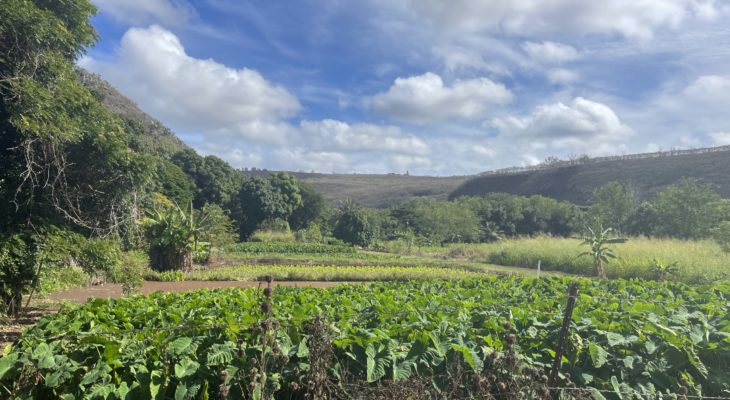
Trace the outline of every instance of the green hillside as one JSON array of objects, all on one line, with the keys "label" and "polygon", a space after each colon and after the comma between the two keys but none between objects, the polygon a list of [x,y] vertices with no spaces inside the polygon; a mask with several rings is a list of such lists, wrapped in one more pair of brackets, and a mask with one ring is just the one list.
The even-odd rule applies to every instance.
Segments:
[{"label": "green hillside", "polygon": [[705,183],[713,185],[714,189],[725,198],[730,198],[730,146],[716,148],[633,155],[622,157],[610,157],[586,160],[579,162],[563,162],[555,166],[523,171],[496,173],[486,173],[468,180],[456,189],[449,197],[451,199],[462,196],[479,195],[496,192],[503,192],[520,195],[540,195],[585,205],[593,190],[611,181],[617,181],[634,189],[640,198],[646,198],[685,178],[696,178]]}]

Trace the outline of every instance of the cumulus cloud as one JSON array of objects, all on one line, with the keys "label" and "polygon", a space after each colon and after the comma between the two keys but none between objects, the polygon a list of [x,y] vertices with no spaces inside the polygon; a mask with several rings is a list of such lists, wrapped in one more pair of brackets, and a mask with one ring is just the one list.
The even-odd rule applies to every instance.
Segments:
[{"label": "cumulus cloud", "polygon": [[567,105],[560,103],[539,106],[531,115],[520,117],[515,116],[493,120],[492,125],[497,128],[504,137],[549,142],[552,148],[565,150],[570,149],[582,152],[589,150],[593,152],[606,152],[617,148],[617,145],[628,139],[633,133],[631,128],[623,124],[613,110],[604,104],[578,97]]},{"label": "cumulus cloud", "polygon": [[316,149],[327,149],[347,152],[360,151],[379,151],[417,155],[423,155],[429,152],[428,146],[420,139],[412,135],[406,134],[399,128],[394,126],[386,126],[363,123],[351,125],[345,122],[328,119],[320,121],[302,121],[300,125],[300,133],[302,137],[302,142]]},{"label": "cumulus cloud", "polygon": [[136,25],[152,23],[161,23],[167,25],[181,25],[191,19],[195,14],[195,10],[190,4],[183,0],[93,0],[93,3],[98,6],[101,11],[108,14],[119,21]]},{"label": "cumulus cloud", "polygon": [[662,28],[677,28],[683,21],[693,18],[711,19],[719,12],[714,0],[667,0],[663,1],[609,0],[597,2],[587,2],[582,0],[528,1],[516,1],[508,2],[492,0],[475,1],[471,0],[400,0],[400,6],[432,22],[437,26],[444,29],[465,32],[497,32],[529,37],[544,35],[584,35],[599,34],[618,35],[629,38],[647,39],[652,37],[655,31]]},{"label": "cumulus cloud", "polygon": [[200,132],[208,138],[217,136],[240,137],[263,142],[269,141],[283,143],[292,129],[283,119],[295,115],[301,108],[298,99],[284,88],[266,80],[259,72],[248,68],[234,69],[212,60],[197,59],[188,55],[178,38],[172,33],[158,26],[154,25],[146,29],[136,28],[130,29],[123,37],[114,62],[109,62],[87,59],[80,64],[99,73],[141,105],[142,109],[165,122],[178,132]]},{"label": "cumulus cloud", "polygon": [[560,63],[572,61],[579,59],[581,55],[574,47],[556,42],[546,41],[539,43],[527,41],[522,46],[526,53],[535,61],[543,63]]},{"label": "cumulus cloud", "polygon": [[494,106],[509,103],[514,95],[503,85],[486,78],[480,78],[464,80],[457,80],[450,86],[445,85],[440,76],[429,72],[422,75],[405,78],[397,78],[387,92],[376,95],[370,100],[374,109],[395,119],[417,124],[443,122],[451,119],[474,120],[485,118]]}]

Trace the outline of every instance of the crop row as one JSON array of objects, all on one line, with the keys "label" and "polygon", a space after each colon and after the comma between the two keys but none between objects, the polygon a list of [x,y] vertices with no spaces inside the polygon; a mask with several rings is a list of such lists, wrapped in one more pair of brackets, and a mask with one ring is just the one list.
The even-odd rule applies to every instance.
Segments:
[{"label": "crop row", "polygon": [[227,248],[228,252],[250,254],[344,254],[352,254],[356,252],[354,247],[343,245],[332,245],[312,243],[280,242],[245,242],[232,245]]},{"label": "crop row", "polygon": [[[13,392],[22,398],[53,398],[59,395],[114,398],[183,398],[202,397],[256,398],[257,383],[267,376],[266,388],[278,398],[302,398],[314,371],[323,371],[336,386],[352,376],[368,385],[429,379],[437,389],[450,382],[462,382],[466,391],[498,374],[493,361],[517,348],[521,359],[538,377],[549,370],[566,300],[567,278],[542,279],[493,277],[483,279],[343,285],[327,289],[277,287],[270,301],[260,289],[237,289],[137,296],[118,300],[96,300],[49,317],[27,331],[0,362],[0,390]],[[579,280],[580,288],[561,373],[569,373],[577,387],[640,394],[688,392],[697,395],[726,395],[730,387],[730,284],[702,286],[624,280],[600,281]],[[330,335],[331,358],[313,339]],[[318,320],[326,322],[318,334],[312,328]]]},{"label": "crop row", "polygon": [[254,264],[250,265],[243,265],[229,266],[192,272],[184,277],[185,280],[238,281],[259,280],[267,274],[277,280],[290,281],[396,281],[463,278],[484,276],[484,272],[477,272],[465,269],[427,266],[379,266],[357,265],[267,265]]}]

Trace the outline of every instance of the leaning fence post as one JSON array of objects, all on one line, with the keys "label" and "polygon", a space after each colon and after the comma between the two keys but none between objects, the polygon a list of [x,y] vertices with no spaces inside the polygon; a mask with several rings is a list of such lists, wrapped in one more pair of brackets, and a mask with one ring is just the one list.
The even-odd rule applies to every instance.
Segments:
[{"label": "leaning fence post", "polygon": [[[553,388],[557,388],[557,380],[559,371],[561,367],[563,353],[566,339],[576,301],[578,294],[578,285],[576,282],[572,282],[569,286],[569,294],[558,341],[548,383],[548,387]],[[552,389],[553,398],[557,398],[557,389]]]}]

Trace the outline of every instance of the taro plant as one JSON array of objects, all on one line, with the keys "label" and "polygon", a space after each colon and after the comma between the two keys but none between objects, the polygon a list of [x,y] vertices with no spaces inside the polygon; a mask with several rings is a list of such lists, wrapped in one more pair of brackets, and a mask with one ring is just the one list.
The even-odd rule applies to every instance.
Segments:
[{"label": "taro plant", "polygon": [[582,252],[578,257],[588,256],[592,257],[594,266],[594,275],[602,278],[606,278],[604,265],[608,263],[610,259],[615,258],[615,255],[612,249],[607,246],[610,244],[625,243],[627,239],[614,236],[612,228],[603,228],[602,226],[597,229],[586,227],[589,233],[581,238],[584,242],[580,245],[590,246],[590,251]]}]

